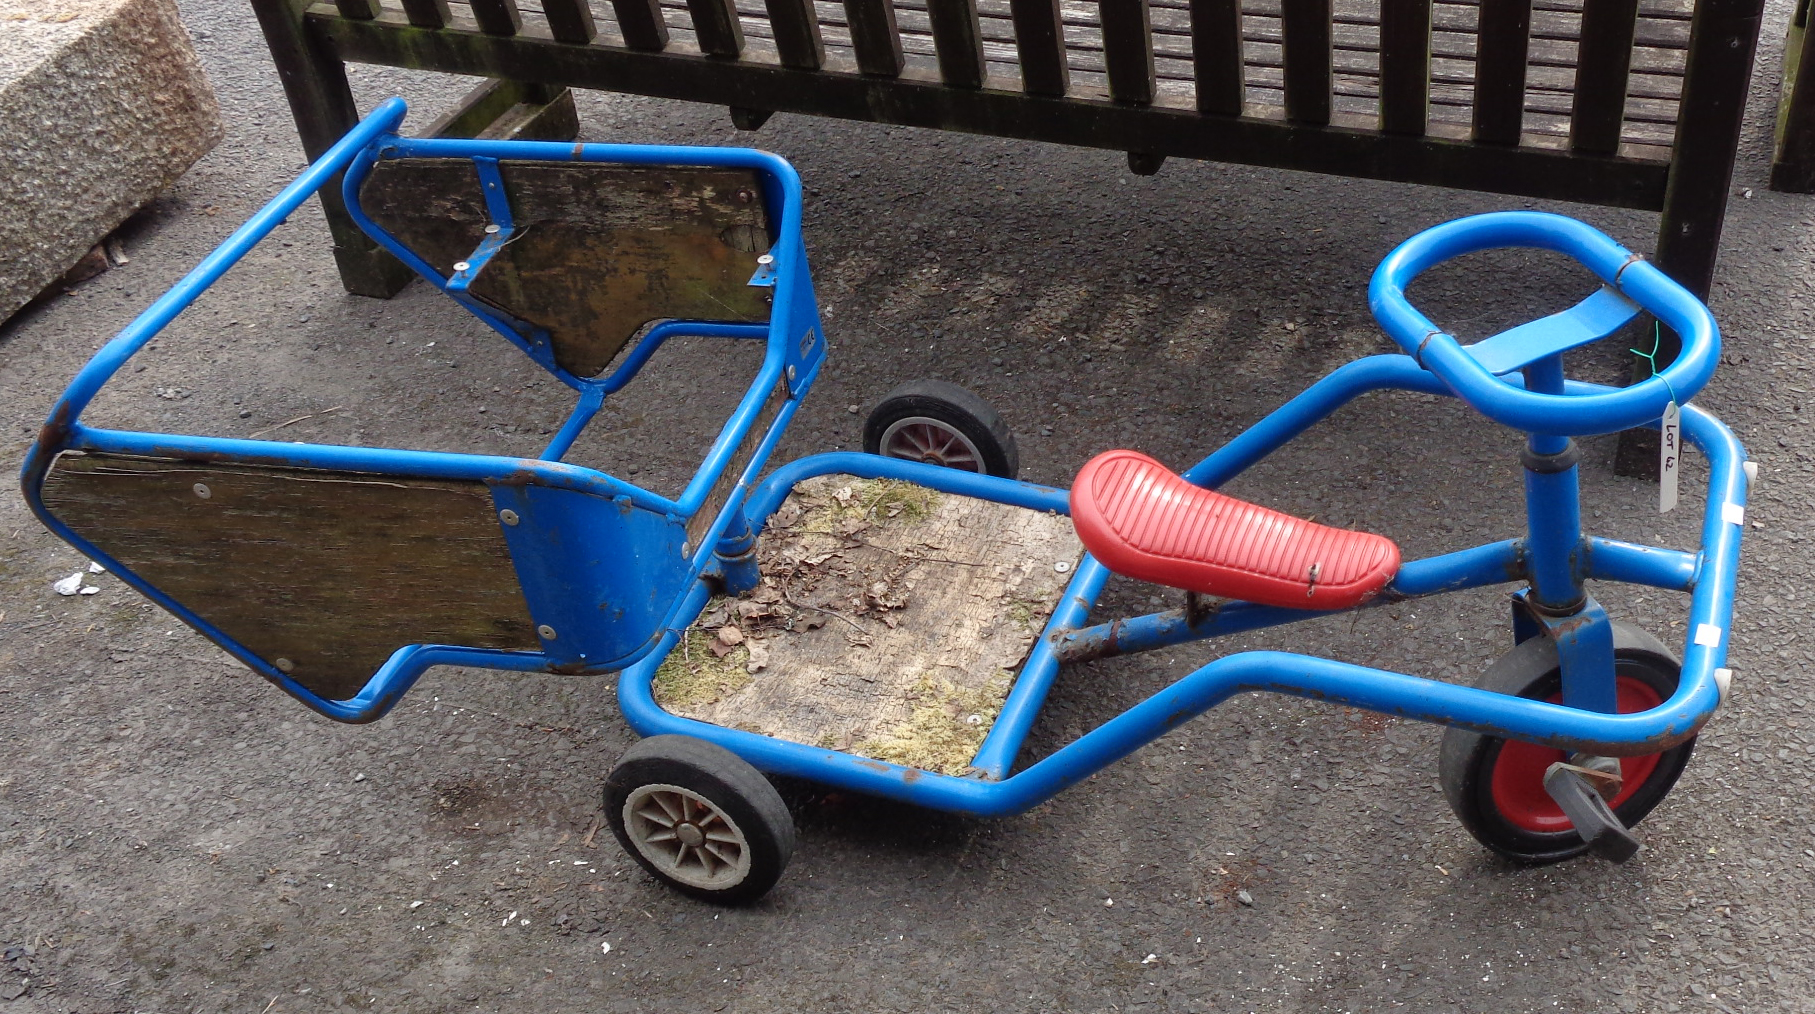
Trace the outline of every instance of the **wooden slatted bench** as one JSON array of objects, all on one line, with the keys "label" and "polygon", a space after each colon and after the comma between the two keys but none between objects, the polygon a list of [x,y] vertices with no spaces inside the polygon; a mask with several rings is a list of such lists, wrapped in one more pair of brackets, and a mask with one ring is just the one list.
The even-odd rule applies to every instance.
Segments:
[{"label": "wooden slatted bench", "polygon": [[[755,129],[773,112],[793,112],[1124,150],[1136,172],[1155,172],[1167,155],[1660,211],[1657,262],[1699,295],[1709,291],[1760,22],[1763,0],[706,0],[469,0],[253,0],[311,157],[356,121],[343,64],[349,60],[494,78],[438,129],[477,132],[508,111],[517,130],[549,136],[573,129],[569,86],[725,105],[739,126]],[[344,282],[353,291],[388,295],[406,276],[329,206]]]}]

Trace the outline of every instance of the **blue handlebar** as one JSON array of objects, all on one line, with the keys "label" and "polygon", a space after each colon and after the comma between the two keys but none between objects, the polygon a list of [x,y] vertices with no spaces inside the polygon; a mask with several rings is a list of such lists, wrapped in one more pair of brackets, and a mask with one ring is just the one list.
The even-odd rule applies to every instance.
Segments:
[{"label": "blue handlebar", "polygon": [[[1706,384],[1719,360],[1719,328],[1702,302],[1663,272],[1591,226],[1560,215],[1524,211],[1491,213],[1463,218],[1430,228],[1406,240],[1381,262],[1370,283],[1370,309],[1385,331],[1425,369],[1439,377],[1455,394],[1492,419],[1530,433],[1583,436],[1614,432],[1655,421],[1670,401],[1687,402]],[[1404,289],[1429,267],[1468,253],[1502,247],[1542,248],[1565,254],[1591,270],[1602,282],[1656,317],[1680,337],[1682,348],[1675,360],[1655,376],[1614,392],[1584,395],[1537,393],[1499,380],[1479,360],[1407,301]]]}]

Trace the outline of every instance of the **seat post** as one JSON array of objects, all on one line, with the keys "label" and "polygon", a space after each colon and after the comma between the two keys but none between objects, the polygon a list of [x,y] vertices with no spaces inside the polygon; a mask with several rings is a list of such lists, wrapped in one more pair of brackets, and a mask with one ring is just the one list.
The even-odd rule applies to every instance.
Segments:
[{"label": "seat post", "polygon": [[[1581,609],[1585,595],[1577,564],[1582,540],[1580,521],[1578,463],[1580,453],[1573,439],[1566,436],[1531,434],[1521,455],[1528,520],[1527,568],[1532,587],[1531,606],[1548,615],[1570,615]],[[1563,367],[1560,353],[1537,361],[1523,369],[1528,390],[1539,393],[1563,394]]]}]

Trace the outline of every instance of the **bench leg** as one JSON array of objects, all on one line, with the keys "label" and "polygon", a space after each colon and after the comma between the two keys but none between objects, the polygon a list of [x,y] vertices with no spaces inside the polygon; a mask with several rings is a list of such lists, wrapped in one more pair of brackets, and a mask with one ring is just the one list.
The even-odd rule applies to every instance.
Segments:
[{"label": "bench leg", "polygon": [[[1762,0],[1701,0],[1694,16],[1675,145],[1662,214],[1655,258],[1658,267],[1705,301],[1710,294],[1733,169],[1743,123],[1744,106],[1762,15]],[[1622,432],[1614,468],[1618,474],[1648,478],[1657,475],[1657,433],[1652,430],[1630,430]],[[1675,335],[1664,329],[1654,359],[1659,369],[1673,360],[1681,347]],[[1650,377],[1654,362],[1639,357],[1634,364],[1634,381]],[[1642,350],[1651,347],[1646,335],[1634,346]]]},{"label": "bench leg", "polygon": [[[358,112],[351,94],[343,63],[304,30],[303,15],[310,0],[251,0],[285,90],[307,159],[317,159],[358,122]],[[356,294],[386,298],[398,292],[414,274],[363,234],[350,219],[341,196],[339,175],[318,193],[334,243],[334,254],[345,289]]]},{"label": "bench leg", "polygon": [[1809,0],[1800,0],[1787,33],[1783,57],[1783,81],[1779,103],[1774,156],[1769,185],[1772,190],[1796,193],[1815,193],[1815,33],[1808,32]]}]

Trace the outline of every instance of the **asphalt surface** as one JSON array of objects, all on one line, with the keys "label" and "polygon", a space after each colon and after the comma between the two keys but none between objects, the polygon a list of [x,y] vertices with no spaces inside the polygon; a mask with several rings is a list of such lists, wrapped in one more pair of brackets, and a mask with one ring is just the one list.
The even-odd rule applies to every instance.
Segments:
[{"label": "asphalt surface", "polygon": [[[634,738],[616,713],[610,679],[436,670],[383,722],[346,728],[312,716],[106,574],[94,596],[57,597],[50,586],[85,564],[8,494],[0,506],[0,1011],[592,1010],[861,1011],[1815,1011],[1815,847],[1806,816],[1815,741],[1802,636],[1811,567],[1809,377],[1815,200],[1763,189],[1786,4],[1771,4],[1713,304],[1729,339],[1721,371],[1697,402],[1728,420],[1759,462],[1732,638],[1733,691],[1673,795],[1639,828],[1647,850],[1623,868],[1587,860],[1531,870],[1493,859],[1460,828],[1435,788],[1438,729],[1295,700],[1246,695],[1025,815],[983,823],[787,784],[802,844],[783,882],[759,905],[729,912],[684,900],[640,873],[596,822],[603,774]],[[1446,218],[1528,203],[1483,195],[1176,161],[1152,179],[1129,176],[1118,154],[779,116],[755,136],[733,133],[721,109],[585,94],[584,135],[601,140],[758,144],[792,159],[808,185],[806,229],[833,357],[777,460],[857,442],[863,410],[901,380],[937,375],[995,402],[1018,433],[1026,478],[1062,484],[1095,451],[1130,445],[1178,466],[1199,458],[1330,367],[1388,346],[1364,308],[1367,275],[1396,241]],[[131,428],[464,450],[532,451],[568,405],[525,359],[420,284],[387,302],[345,295],[317,212],[308,208],[217,285],[102,395],[93,418]],[[0,325],[0,445],[13,471],[55,394],[88,356],[284,183],[301,164],[289,114],[248,11],[194,0],[183,7],[229,121],[227,140],[123,232],[131,262]],[[1412,558],[1517,534],[1521,521],[1515,435],[1434,398],[1377,396],[1350,407],[1231,487],[1271,506],[1392,535]],[[1501,588],[1068,670],[1027,750],[1038,757],[1219,653],[1253,646],[1300,650],[1466,683],[1511,644]],[[756,364],[719,345],[665,351],[575,456],[675,493]],[[1536,256],[1474,257],[1418,287],[1434,318],[1475,335],[1567,305],[1591,289],[1583,275]],[[1586,441],[1584,517],[1594,533],[1692,546],[1704,473],[1690,460],[1682,508],[1659,517],[1652,487],[1611,474],[1611,440]],[[422,124],[466,82],[357,68],[361,104],[401,92]],[[1686,597],[1598,587],[1614,615],[1681,645]],[[1655,215],[1557,205],[1648,251]],[[1616,377],[1625,357],[1617,348],[1580,357],[1579,376]],[[1114,584],[1104,609],[1147,609],[1156,588]]]}]

